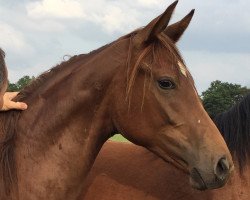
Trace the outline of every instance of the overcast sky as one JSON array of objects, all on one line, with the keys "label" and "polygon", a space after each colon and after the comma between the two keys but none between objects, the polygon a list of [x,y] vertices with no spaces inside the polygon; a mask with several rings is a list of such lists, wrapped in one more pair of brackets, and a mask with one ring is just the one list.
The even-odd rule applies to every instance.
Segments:
[{"label": "overcast sky", "polygon": [[[152,19],[162,13],[173,0],[0,0],[0,45],[7,54],[6,60],[9,72],[9,78],[11,82],[15,82],[24,75],[38,75],[42,72],[52,67],[63,60],[63,55],[72,55],[89,52],[137,28],[145,25]],[[250,87],[250,0],[180,0],[179,1],[171,22],[175,22],[187,14],[191,9],[195,8],[196,12],[190,26],[178,44],[180,50],[188,66],[194,77],[199,92],[203,91],[208,88],[211,81],[220,80],[240,84],[244,86]]]}]

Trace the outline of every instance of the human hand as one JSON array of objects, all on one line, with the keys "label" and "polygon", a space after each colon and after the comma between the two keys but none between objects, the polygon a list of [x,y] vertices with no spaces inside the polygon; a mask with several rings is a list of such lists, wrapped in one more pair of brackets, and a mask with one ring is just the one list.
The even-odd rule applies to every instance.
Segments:
[{"label": "human hand", "polygon": [[27,108],[28,107],[26,103],[20,102],[16,102],[12,101],[18,94],[18,92],[5,92],[4,96],[3,97],[3,105],[1,109],[0,109],[1,111],[5,111],[13,109],[22,110],[26,110]]}]

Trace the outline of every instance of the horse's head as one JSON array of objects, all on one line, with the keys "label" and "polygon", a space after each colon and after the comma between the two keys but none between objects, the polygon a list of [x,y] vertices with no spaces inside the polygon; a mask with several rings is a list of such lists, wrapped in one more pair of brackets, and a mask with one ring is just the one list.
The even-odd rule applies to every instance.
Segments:
[{"label": "horse's head", "polygon": [[3,96],[7,88],[8,83],[7,78],[7,70],[4,58],[5,56],[5,55],[4,51],[0,48],[0,108],[2,108],[3,104]]},{"label": "horse's head", "polygon": [[[173,2],[164,13],[152,21],[145,27],[135,32],[130,41],[130,53],[128,56],[128,65],[119,75],[116,82],[116,87],[117,94],[114,98],[115,102],[116,114],[115,124],[118,130],[127,138],[133,142],[149,149],[165,160],[173,163],[187,170],[190,174],[190,178],[192,186],[198,189],[209,189],[223,186],[226,182],[233,168],[232,158],[226,145],[221,135],[212,121],[207,114],[203,107],[195,88],[193,80],[180,55],[175,45],[187,27],[195,11],[191,11],[187,16],[177,23],[167,27],[169,21],[177,2]],[[125,73],[128,75],[123,79]]]}]

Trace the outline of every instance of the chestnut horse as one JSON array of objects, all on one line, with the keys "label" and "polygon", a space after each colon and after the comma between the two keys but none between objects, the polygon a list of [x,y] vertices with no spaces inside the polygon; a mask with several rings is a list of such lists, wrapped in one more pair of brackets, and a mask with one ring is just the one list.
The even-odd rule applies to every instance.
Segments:
[{"label": "chestnut horse", "polygon": [[1,131],[0,136],[0,200],[8,199],[31,200],[37,199],[58,200],[71,200],[78,199],[85,186],[85,180],[92,166],[97,155],[105,141],[115,133],[120,132],[125,137],[134,143],[145,147],[166,161],[173,162],[190,173],[191,186],[199,189],[216,188],[223,186],[227,181],[233,168],[232,158],[224,140],[216,127],[203,108],[196,91],[193,80],[180,55],[174,42],[178,40],[188,25],[193,15],[193,11],[178,23],[167,27],[177,1],[168,7],[164,13],[155,19],[146,26],[120,38],[108,45],[88,54],[76,56],[43,74],[29,86],[21,92],[16,100],[26,102],[29,106],[28,110],[22,112],[18,111],[11,111],[0,114]]},{"label": "chestnut horse", "polygon": [[2,108],[3,104],[3,96],[7,88],[8,84],[7,74],[7,70],[4,58],[5,58],[5,54],[3,50],[0,47],[0,108]]},{"label": "chestnut horse", "polygon": [[217,190],[206,191],[202,192],[195,190],[188,185],[188,179],[187,174],[160,159],[145,149],[134,145],[130,143],[121,143],[109,141],[104,146],[97,158],[87,180],[88,189],[83,195],[83,200],[110,200],[117,199],[121,200],[125,199],[136,200],[201,200],[250,200],[250,165],[249,161],[250,155],[250,93],[243,100],[234,106],[228,111],[218,115],[214,119],[215,123],[221,132],[233,155],[235,163],[237,166],[234,174],[225,187]]}]

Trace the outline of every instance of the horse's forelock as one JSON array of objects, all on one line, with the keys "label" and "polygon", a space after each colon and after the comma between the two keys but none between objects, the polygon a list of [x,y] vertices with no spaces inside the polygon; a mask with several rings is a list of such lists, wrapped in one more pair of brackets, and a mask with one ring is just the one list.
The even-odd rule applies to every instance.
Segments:
[{"label": "horse's forelock", "polygon": [[[147,56],[151,56],[152,59],[151,62],[155,62],[159,63],[162,67],[166,67],[165,59],[166,55],[162,53],[162,49],[167,49],[168,52],[172,59],[173,63],[176,63],[176,65],[174,64],[172,69],[176,71],[177,74],[183,75],[183,69],[181,69],[178,63],[181,62],[185,68],[185,77],[191,80],[194,89],[197,93],[197,91],[195,87],[193,79],[188,69],[187,67],[186,69],[185,63],[178,49],[174,43],[165,34],[161,34],[153,41],[152,41],[146,45],[144,47],[139,54],[138,56],[137,54],[137,59],[132,62],[133,44],[133,37],[137,34],[138,30],[133,32],[133,33],[129,35],[130,41],[128,52],[127,61],[127,80],[126,99],[128,102],[129,108],[130,106],[130,102],[132,93],[132,89],[135,82],[136,77],[138,73],[140,66],[145,65],[146,65],[147,69],[147,70],[152,71],[152,66],[149,64],[144,62]],[[145,95],[145,92],[147,81],[150,81],[151,78],[147,79],[145,75],[145,78],[143,90],[143,96],[141,108],[143,107]],[[152,73],[150,73],[151,75],[152,76]]]}]

